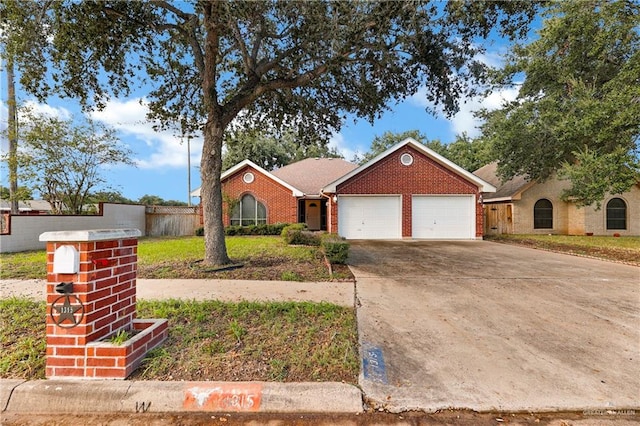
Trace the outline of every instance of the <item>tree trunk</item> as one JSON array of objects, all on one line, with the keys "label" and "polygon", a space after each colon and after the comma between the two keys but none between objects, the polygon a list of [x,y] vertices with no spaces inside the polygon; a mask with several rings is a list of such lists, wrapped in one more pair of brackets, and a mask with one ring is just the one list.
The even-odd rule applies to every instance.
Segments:
[{"label": "tree trunk", "polygon": [[220,177],[222,170],[222,150],[224,127],[219,121],[209,120],[204,129],[204,142],[201,163],[201,199],[203,211],[204,225],[205,253],[204,264],[209,265],[223,265],[231,263],[227,253],[223,220],[223,203]]},{"label": "tree trunk", "polygon": [[15,89],[13,60],[9,53],[6,63],[8,92],[8,118],[7,122],[8,126],[9,154],[9,159],[8,163],[9,169],[9,187],[11,214],[15,215],[19,214],[18,186],[17,163],[17,109]]},{"label": "tree trunk", "polygon": [[200,70],[202,74],[202,85],[207,118],[203,131],[204,135],[201,164],[201,199],[204,223],[205,255],[204,264],[212,266],[223,265],[231,263],[226,248],[223,218],[223,207],[221,183],[222,163],[222,151],[224,132],[226,126],[230,120],[224,121],[222,109],[218,103],[216,85],[219,35],[220,1],[203,3],[204,25],[206,29],[206,36],[203,69]]}]

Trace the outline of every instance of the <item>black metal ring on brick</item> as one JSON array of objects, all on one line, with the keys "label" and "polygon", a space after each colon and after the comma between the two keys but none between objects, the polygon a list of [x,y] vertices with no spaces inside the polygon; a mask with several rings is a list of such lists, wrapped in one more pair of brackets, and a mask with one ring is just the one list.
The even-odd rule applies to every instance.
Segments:
[{"label": "black metal ring on brick", "polygon": [[[64,294],[56,299],[52,304],[50,315],[55,324],[62,328],[72,328],[78,325],[82,320],[85,314],[84,307],[81,301],[76,295]],[[71,297],[73,297],[78,304],[71,304]],[[71,321],[71,324],[62,324],[66,320]],[[64,302],[60,304],[59,301],[64,298]],[[57,319],[54,315],[54,312],[58,313]],[[79,318],[75,315],[80,315]]]}]

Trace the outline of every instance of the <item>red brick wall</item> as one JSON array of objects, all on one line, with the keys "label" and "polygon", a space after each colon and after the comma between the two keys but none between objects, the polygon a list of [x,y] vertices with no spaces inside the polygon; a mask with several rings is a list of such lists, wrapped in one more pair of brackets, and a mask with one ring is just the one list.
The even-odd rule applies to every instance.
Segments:
[{"label": "red brick wall", "polygon": [[[223,196],[231,197],[233,199],[237,199],[246,194],[250,194],[265,206],[267,211],[267,223],[293,223],[297,222],[297,198],[293,196],[292,191],[249,166],[246,166],[235,173],[223,181]],[[247,172],[252,172],[255,178],[253,182],[248,184],[243,181],[243,175]],[[225,205],[225,210],[223,219],[225,225],[229,225],[230,221],[229,212]]]},{"label": "red brick wall", "polygon": [[[411,237],[412,233],[411,220],[412,214],[412,194],[428,195],[433,194],[474,194],[478,200],[479,193],[478,186],[446,168],[412,147],[405,146],[347,181],[339,185],[337,189],[338,194],[391,194],[402,195],[402,237]],[[483,213],[481,204],[476,203],[476,236],[481,238],[483,230]],[[414,159],[413,164],[407,166],[401,165],[400,158],[405,153],[410,153]],[[332,217],[333,231],[337,232],[337,217]],[[337,208],[333,211],[337,216]]]},{"label": "red brick wall", "polygon": [[[167,320],[148,320],[154,323],[145,327],[135,320],[136,314],[137,238],[126,238],[113,240],[82,242],[47,242],[47,344],[46,377],[59,377],[125,378],[137,367],[146,352],[166,338],[167,334]],[[72,246],[79,252],[79,273],[71,274],[53,274],[54,251],[61,246]],[[61,306],[67,296],[56,293],[55,286],[62,282],[73,282],[73,291],[68,297],[71,305],[76,307],[83,306],[74,315],[77,325],[68,319],[60,320],[59,313],[53,306]],[[107,338],[121,330],[129,331],[142,328],[149,329],[132,339],[131,344],[118,346],[99,340]]]}]

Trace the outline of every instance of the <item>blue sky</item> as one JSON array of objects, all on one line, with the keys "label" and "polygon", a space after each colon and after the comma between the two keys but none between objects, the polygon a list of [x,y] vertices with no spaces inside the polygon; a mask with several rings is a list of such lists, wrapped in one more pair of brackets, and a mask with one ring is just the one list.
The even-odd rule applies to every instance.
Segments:
[{"label": "blue sky", "polygon": [[[112,187],[129,199],[136,200],[146,194],[159,196],[166,200],[172,199],[186,202],[188,198],[188,160],[186,140],[181,142],[181,136],[170,132],[156,132],[145,118],[147,109],[144,103],[144,93],[125,99],[111,99],[104,110],[91,113],[91,118],[116,128],[121,141],[133,151],[137,166],[115,166],[103,172]],[[364,120],[347,120],[339,133],[333,135],[329,145],[337,148],[348,161],[357,153],[367,152],[373,138],[387,131],[398,132],[417,129],[430,139],[438,139],[447,144],[455,140],[456,135],[464,132],[473,137],[478,135],[478,123],[471,114],[482,106],[491,109],[499,107],[502,101],[514,99],[517,92],[513,89],[494,93],[486,99],[479,98],[462,100],[460,113],[448,119],[441,114],[435,117],[424,110],[427,105],[425,95],[419,92],[398,105],[391,105],[391,109],[372,124]],[[67,118],[80,113],[78,104],[75,100],[51,98],[46,104],[39,104],[18,89],[19,102],[30,105],[35,110]],[[191,190],[200,186],[199,166],[202,141],[198,134],[191,141]],[[487,51],[480,59],[491,65],[500,65],[500,53],[506,50],[504,43],[498,42],[487,47]],[[0,79],[0,128],[6,128],[6,76],[3,70]],[[3,163],[1,181],[2,186],[8,186],[7,169]],[[6,151],[7,141],[3,136],[2,151]]]}]

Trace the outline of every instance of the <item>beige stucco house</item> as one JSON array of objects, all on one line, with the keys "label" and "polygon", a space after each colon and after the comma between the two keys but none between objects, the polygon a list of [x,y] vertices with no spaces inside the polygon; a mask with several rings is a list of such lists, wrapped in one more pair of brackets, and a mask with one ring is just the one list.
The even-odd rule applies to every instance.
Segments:
[{"label": "beige stucco house", "polygon": [[528,234],[603,235],[640,236],[640,183],[624,193],[616,195],[606,194],[600,209],[596,209],[595,205],[579,208],[574,203],[562,201],[560,197],[564,189],[568,188],[569,182],[553,177],[543,182],[530,181],[520,175],[503,183],[496,173],[497,163],[491,163],[477,170],[474,174],[497,188],[497,192],[483,195],[485,235],[500,234]]}]

